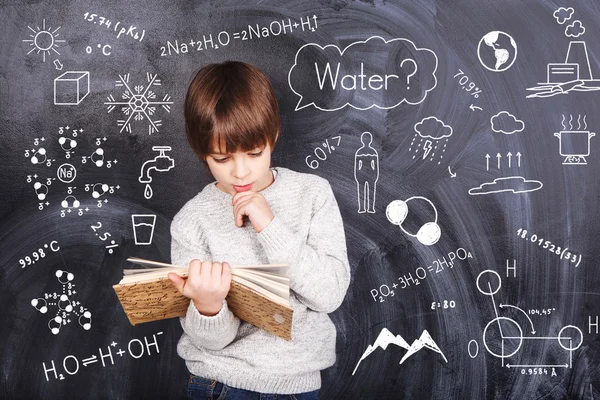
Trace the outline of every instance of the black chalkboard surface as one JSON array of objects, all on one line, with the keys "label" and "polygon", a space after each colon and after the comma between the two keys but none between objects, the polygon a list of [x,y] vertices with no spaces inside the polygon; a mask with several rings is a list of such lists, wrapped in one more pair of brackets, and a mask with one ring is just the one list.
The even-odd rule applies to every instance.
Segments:
[{"label": "black chalkboard surface", "polygon": [[600,350],[599,193],[600,65],[600,3],[591,1],[333,1],[57,1],[3,2],[0,11],[0,399],[139,399],[180,398],[185,395],[186,369],[175,348],[182,329],[177,320],[130,326],[111,287],[120,280],[128,255],[170,261],[170,222],[181,206],[213,179],[185,141],[182,105],[193,72],[210,63],[234,59],[256,64],[270,77],[281,105],[282,133],[272,164],[322,176],[330,181],[344,219],[352,279],[345,301],[331,316],[338,330],[336,365],[323,372],[322,399],[592,399],[600,397]]}]

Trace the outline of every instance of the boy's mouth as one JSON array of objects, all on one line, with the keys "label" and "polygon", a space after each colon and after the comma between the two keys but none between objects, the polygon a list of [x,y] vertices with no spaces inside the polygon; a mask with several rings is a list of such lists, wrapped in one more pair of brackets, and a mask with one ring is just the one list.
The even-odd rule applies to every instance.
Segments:
[{"label": "boy's mouth", "polygon": [[252,184],[250,184],[241,186],[236,185],[232,185],[235,191],[238,192],[244,192],[250,190],[252,186]]}]

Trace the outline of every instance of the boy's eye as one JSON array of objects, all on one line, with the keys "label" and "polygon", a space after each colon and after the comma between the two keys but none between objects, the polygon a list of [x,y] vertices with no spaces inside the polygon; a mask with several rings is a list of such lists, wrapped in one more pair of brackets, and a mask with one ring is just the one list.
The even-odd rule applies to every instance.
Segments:
[{"label": "boy's eye", "polygon": [[214,161],[218,163],[223,163],[227,161],[228,159],[228,157],[222,158],[217,158],[213,157]]},{"label": "boy's eye", "polygon": [[262,155],[263,151],[262,149],[261,151],[250,153],[250,155],[254,157],[258,157]]}]

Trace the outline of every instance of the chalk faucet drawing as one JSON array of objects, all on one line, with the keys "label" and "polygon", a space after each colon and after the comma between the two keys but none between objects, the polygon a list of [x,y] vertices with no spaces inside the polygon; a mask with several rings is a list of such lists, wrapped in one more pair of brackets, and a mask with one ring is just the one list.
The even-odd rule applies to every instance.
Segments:
[{"label": "chalk faucet drawing", "polygon": [[[290,88],[299,98],[295,112],[311,105],[322,111],[334,111],[349,106],[358,110],[367,110],[371,108],[390,109],[404,103],[412,105],[420,104],[437,85],[436,71],[438,64],[437,55],[430,49],[417,47],[411,40],[400,38],[388,40],[378,36],[373,36],[365,40],[354,42],[342,49],[335,45],[322,46],[315,43],[307,43],[296,52],[294,63],[288,74],[288,83]],[[374,62],[374,54],[389,60],[387,63]]]},{"label": "chalk faucet drawing", "polygon": [[[434,204],[427,198],[420,196],[413,196],[405,201],[401,200],[395,200],[389,203],[386,209],[386,218],[393,224],[399,226],[404,233],[412,237],[416,237],[419,242],[425,245],[432,245],[438,242],[438,241],[441,236],[441,230],[437,222],[438,218],[437,210]],[[422,200],[427,202],[433,209],[435,216],[434,221],[425,223],[418,231],[415,235],[406,231],[402,225],[408,214],[408,202],[416,200]]]},{"label": "chalk faucet drawing", "polygon": [[164,153],[173,149],[169,146],[153,146],[151,150],[160,152],[154,159],[148,160],[142,165],[139,179],[137,180],[141,183],[146,183],[144,193],[144,197],[149,200],[153,195],[153,191],[150,185],[152,178],[149,171],[166,172],[174,168],[175,164],[174,159]]},{"label": "chalk faucet drawing", "polygon": [[385,351],[390,344],[403,348],[407,351],[399,362],[400,365],[404,363],[408,358],[422,349],[427,348],[440,354],[447,364],[448,361],[439,347],[430,335],[427,330],[424,330],[418,340],[417,338],[410,346],[401,335],[395,335],[386,328],[383,328],[375,341],[372,345],[369,345],[362,355],[354,369],[352,375],[354,375],[357,370],[360,363],[372,353],[379,348]]},{"label": "chalk faucet drawing", "polygon": [[[484,346],[489,354],[502,360],[502,367],[513,368],[572,368],[573,352],[581,346],[583,341],[583,333],[577,326],[568,325],[559,330],[557,336],[533,336],[536,332],[533,322],[525,311],[516,306],[508,304],[500,304],[498,310],[493,296],[498,293],[502,285],[502,279],[496,271],[490,270],[484,270],[477,276],[476,285],[480,293],[491,297],[494,309],[495,317],[485,326],[482,336]],[[535,364],[519,365],[504,363],[506,359],[516,354],[522,347],[524,340],[540,340],[558,343],[561,349],[569,352],[569,363],[561,364]],[[515,319],[498,315],[500,311],[505,310],[516,309],[521,311],[520,315],[524,314],[531,327],[531,336],[526,335],[527,329],[521,326]],[[469,346],[469,353],[471,347],[470,341]]]},{"label": "chalk faucet drawing", "polygon": [[373,138],[370,132],[364,132],[361,136],[362,146],[355,152],[354,173],[354,177],[357,184],[358,213],[375,213],[376,187],[379,176],[379,163],[378,152],[371,146]]},{"label": "chalk faucet drawing", "polygon": [[559,140],[559,154],[564,157],[563,165],[587,165],[586,157],[590,155],[590,139],[596,135],[595,133],[587,130],[586,116],[584,115],[581,121],[581,115],[578,115],[577,122],[577,130],[574,129],[573,120],[573,115],[570,116],[567,127],[565,116],[563,114],[561,123],[563,128],[560,132],[555,132],[554,134]]}]

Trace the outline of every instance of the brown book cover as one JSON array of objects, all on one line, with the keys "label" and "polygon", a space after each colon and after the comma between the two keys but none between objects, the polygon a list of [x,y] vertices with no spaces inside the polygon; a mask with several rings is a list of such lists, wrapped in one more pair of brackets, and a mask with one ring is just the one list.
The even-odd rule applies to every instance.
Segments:
[{"label": "brown book cover", "polygon": [[[129,320],[132,325],[182,316],[186,315],[190,300],[179,293],[167,276],[144,280],[144,273],[136,274],[139,281],[115,284],[113,287]],[[263,290],[252,283],[240,277],[235,276],[235,266],[232,270],[232,280],[230,290],[226,298],[229,308],[237,317],[269,332],[287,341],[291,340],[291,331],[293,311],[286,299],[278,298],[265,294]],[[184,268],[185,273],[176,272],[185,279],[188,270]],[[252,267],[243,267],[246,272],[251,271]]]}]

